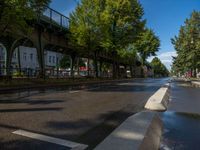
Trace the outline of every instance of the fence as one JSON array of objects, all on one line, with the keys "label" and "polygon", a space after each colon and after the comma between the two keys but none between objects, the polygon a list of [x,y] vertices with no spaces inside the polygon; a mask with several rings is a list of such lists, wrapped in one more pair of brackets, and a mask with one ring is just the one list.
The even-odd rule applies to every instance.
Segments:
[{"label": "fence", "polygon": [[51,24],[61,27],[66,28],[70,27],[69,26],[69,18],[54,10],[48,7],[46,7],[44,13],[43,11],[42,19],[50,23]]},{"label": "fence", "polygon": [[[30,68],[9,68],[11,69],[4,68],[0,68],[0,76],[6,76],[9,69],[9,75],[13,77],[11,78],[36,78],[40,77],[40,72],[41,72],[39,68],[34,69]],[[69,69],[65,69],[49,68],[45,68],[45,77],[48,78],[68,78],[72,77],[71,75],[71,71]],[[95,77],[96,73],[94,70],[86,70],[82,71],[77,69],[73,71],[74,75],[74,77]],[[112,77],[112,72],[101,71],[103,72],[100,73],[99,71],[99,76],[104,77]]]}]

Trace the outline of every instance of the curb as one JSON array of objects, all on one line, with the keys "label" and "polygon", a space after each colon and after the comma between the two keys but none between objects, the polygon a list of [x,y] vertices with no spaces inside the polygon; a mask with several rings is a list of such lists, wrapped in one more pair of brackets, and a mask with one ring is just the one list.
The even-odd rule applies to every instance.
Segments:
[{"label": "curb", "polygon": [[101,143],[93,150],[112,150],[110,149],[117,150],[144,150],[148,149],[150,150],[159,149],[160,140],[163,127],[162,122],[157,113],[148,111],[145,111],[138,113],[130,117],[126,120],[117,128]]},{"label": "curb", "polygon": [[150,110],[159,111],[163,111],[167,110],[167,106],[169,102],[169,90],[170,84],[168,83],[163,86],[155,93],[150,97],[145,105],[145,108]]},{"label": "curb", "polygon": [[200,87],[200,82],[196,81],[191,81],[191,84],[195,86],[196,87]]}]

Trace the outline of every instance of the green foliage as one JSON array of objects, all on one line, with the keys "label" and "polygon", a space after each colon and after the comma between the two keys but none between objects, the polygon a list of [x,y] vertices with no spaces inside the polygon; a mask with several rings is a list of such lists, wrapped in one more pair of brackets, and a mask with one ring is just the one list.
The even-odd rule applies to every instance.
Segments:
[{"label": "green foliage", "polygon": [[102,50],[106,51],[110,53],[114,53],[127,62],[127,58],[133,60],[135,57],[135,48],[133,52],[130,51],[129,46],[136,39],[138,34],[142,31],[145,25],[145,21],[142,20],[143,12],[143,7],[139,4],[137,0],[118,0],[114,1],[108,0],[82,0],[75,10],[70,16],[70,30],[72,37],[73,43],[77,44],[80,46],[84,47],[84,53],[86,53],[98,50]]},{"label": "green foliage", "polygon": [[[143,28],[145,24],[145,22],[142,18],[144,12],[142,7],[138,1],[136,0],[115,0],[117,1],[106,0],[103,11],[102,10],[101,16],[101,20],[103,28],[102,32],[103,34],[102,38],[103,36],[102,42],[101,40],[102,45],[106,45],[105,48],[106,48],[113,51],[114,50],[120,51],[125,49],[128,45],[132,43]],[[109,44],[104,44],[104,43],[108,43]]]},{"label": "green foliage", "polygon": [[31,32],[31,29],[27,22],[28,22],[32,20],[36,17],[36,15],[35,11],[37,10],[41,12],[44,8],[43,6],[49,3],[51,1],[49,0],[1,0],[0,3],[0,36],[8,34],[12,34],[16,36],[21,35],[26,35]]},{"label": "green foliage", "polygon": [[65,55],[61,60],[59,63],[59,66],[62,68],[70,68],[70,64],[71,62],[70,57]]},{"label": "green foliage", "polygon": [[165,77],[169,75],[169,71],[168,70],[165,66],[160,60],[158,57],[155,57],[152,61],[150,65],[153,67],[154,72],[154,76],[157,77]]},{"label": "green foliage", "polygon": [[13,76],[16,77],[24,77],[24,73],[22,72],[17,71],[13,73]]},{"label": "green foliage", "polygon": [[84,60],[79,58],[79,67],[86,67],[86,65],[84,61],[82,61]]},{"label": "green foliage", "polygon": [[173,72],[182,73],[182,74],[186,72],[186,71],[200,69],[200,12],[194,11],[193,11],[189,19],[186,19],[186,20],[183,26],[181,26],[179,33],[179,35],[174,37],[172,40],[172,44],[173,44],[178,56],[174,58],[174,60],[172,68]]},{"label": "green foliage", "polygon": [[142,58],[142,63],[145,64],[145,60],[150,56],[155,56],[157,51],[159,50],[160,45],[160,41],[159,39],[152,30],[148,29],[146,29],[142,32],[141,32],[138,38],[134,44],[135,48],[137,49],[139,53],[141,58]]}]

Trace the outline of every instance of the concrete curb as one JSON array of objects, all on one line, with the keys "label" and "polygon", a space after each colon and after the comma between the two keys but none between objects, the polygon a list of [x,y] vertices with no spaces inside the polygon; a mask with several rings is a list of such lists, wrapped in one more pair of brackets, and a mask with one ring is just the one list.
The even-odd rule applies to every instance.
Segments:
[{"label": "concrete curb", "polygon": [[200,87],[200,82],[198,81],[191,81],[191,84],[195,86],[196,87]]},{"label": "concrete curb", "polygon": [[143,111],[143,112],[138,113],[130,117],[126,120],[116,129],[101,143],[93,150],[147,150],[145,149],[151,150],[155,150],[159,149],[160,140],[163,126],[161,121],[159,117],[156,113],[156,112]]},{"label": "concrete curb", "polygon": [[166,84],[162,87],[155,93],[150,97],[145,105],[145,108],[150,110],[159,111],[163,111],[167,110],[167,106],[169,102],[169,90],[170,84],[168,83]]}]

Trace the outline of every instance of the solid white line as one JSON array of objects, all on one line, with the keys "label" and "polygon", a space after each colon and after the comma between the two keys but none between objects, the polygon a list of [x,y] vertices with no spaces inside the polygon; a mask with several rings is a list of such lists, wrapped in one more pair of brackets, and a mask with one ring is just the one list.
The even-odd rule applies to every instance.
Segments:
[{"label": "solid white line", "polygon": [[72,142],[73,141],[69,141],[61,139],[48,136],[40,134],[30,132],[23,130],[17,130],[11,133],[27,137],[38,140],[47,142],[52,143],[59,145],[65,146],[70,148],[79,150],[83,150],[88,146],[83,144]]}]

